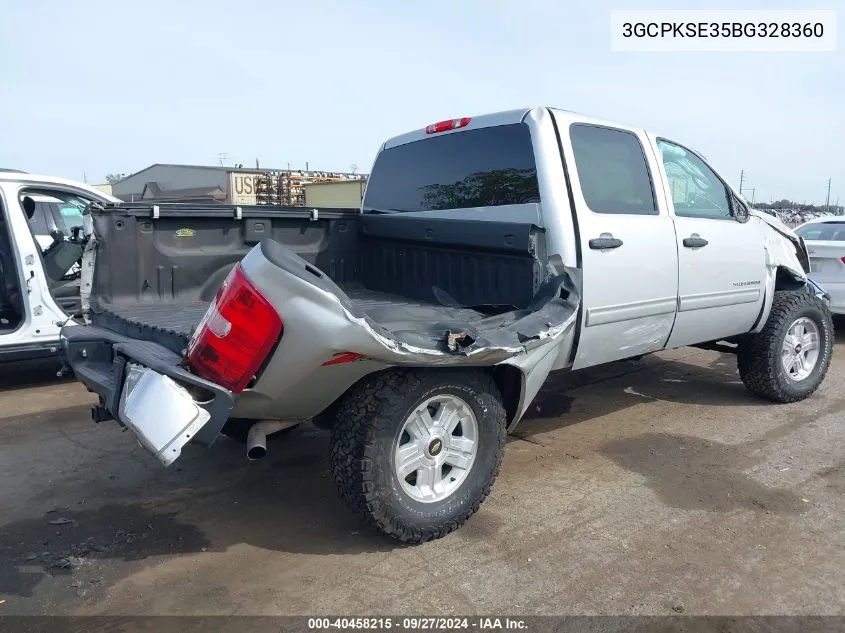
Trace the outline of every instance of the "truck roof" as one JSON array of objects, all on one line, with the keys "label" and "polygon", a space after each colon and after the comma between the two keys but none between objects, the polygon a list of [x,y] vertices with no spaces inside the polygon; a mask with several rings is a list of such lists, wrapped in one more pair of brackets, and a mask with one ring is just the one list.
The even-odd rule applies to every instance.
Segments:
[{"label": "truck roof", "polygon": [[[626,129],[634,129],[634,127],[616,122],[598,118],[551,106],[536,106],[480,115],[468,115],[469,121],[466,125],[451,131],[445,131],[448,133],[495,126],[513,124],[522,122],[530,112],[548,109],[575,115],[584,122],[613,127],[620,127]],[[430,137],[425,127],[393,137],[385,142],[382,149],[386,149],[400,145],[424,139]],[[460,121],[461,117],[455,117],[454,121]]]},{"label": "truck roof", "polygon": [[119,202],[118,199],[90,185],[67,179],[58,177],[11,171],[0,171],[0,181],[7,182],[11,181],[37,185],[42,185],[46,186],[57,185],[71,187],[85,191],[98,198],[110,202]]}]

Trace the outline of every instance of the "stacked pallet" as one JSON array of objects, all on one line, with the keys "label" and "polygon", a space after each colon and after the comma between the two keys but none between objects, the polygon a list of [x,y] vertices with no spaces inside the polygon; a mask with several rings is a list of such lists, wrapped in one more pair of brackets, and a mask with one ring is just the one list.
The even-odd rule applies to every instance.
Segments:
[{"label": "stacked pallet", "polygon": [[255,176],[255,188],[256,204],[261,205],[286,206],[305,206],[305,192],[304,185],[308,183],[353,180],[361,179],[360,175],[350,173],[296,170],[267,171]]}]

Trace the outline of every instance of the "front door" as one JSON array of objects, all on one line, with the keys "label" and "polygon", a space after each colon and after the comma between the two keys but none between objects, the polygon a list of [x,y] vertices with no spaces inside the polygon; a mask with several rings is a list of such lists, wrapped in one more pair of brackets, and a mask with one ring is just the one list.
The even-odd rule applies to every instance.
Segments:
[{"label": "front door", "polygon": [[583,269],[581,329],[573,368],[577,369],[659,350],[665,346],[675,317],[677,297],[677,256],[673,224],[662,198],[655,193],[657,165],[645,134],[632,129],[587,124],[570,115],[555,113],[562,136],[567,135],[571,143],[563,143],[577,215]]},{"label": "front door", "polygon": [[652,139],[661,158],[669,207],[673,208],[679,263],[679,284],[678,313],[667,347],[677,347],[724,338],[749,331],[757,319],[764,301],[766,257],[756,219],[748,219],[747,213],[735,214],[732,192],[711,168],[693,152],[675,143],[662,139]]}]

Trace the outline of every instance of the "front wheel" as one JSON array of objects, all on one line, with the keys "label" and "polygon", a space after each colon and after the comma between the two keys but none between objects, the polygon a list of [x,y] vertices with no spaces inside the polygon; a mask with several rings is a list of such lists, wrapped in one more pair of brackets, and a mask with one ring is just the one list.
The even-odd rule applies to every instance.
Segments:
[{"label": "front wheel", "polygon": [[833,326],[830,311],[820,299],[811,293],[802,291],[779,291],[775,293],[770,314],[763,330],[759,333],[750,335],[740,343],[738,353],[738,367],[741,379],[748,390],[758,396],[779,403],[797,402],[808,397],[817,390],[825,376],[831,361],[833,342]]},{"label": "front wheel", "polygon": [[383,533],[406,543],[419,543],[441,537],[456,529],[477,511],[489,492],[498,473],[504,449],[506,417],[499,391],[489,374],[476,370],[416,370],[396,369],[369,376],[350,390],[338,407],[331,441],[330,458],[332,472],[341,496],[352,508]]}]

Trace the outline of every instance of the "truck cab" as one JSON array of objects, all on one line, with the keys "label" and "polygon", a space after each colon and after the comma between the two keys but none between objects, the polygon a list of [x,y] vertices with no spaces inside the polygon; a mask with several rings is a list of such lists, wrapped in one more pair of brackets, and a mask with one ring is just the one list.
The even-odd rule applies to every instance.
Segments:
[{"label": "truck cab", "polygon": [[[543,209],[554,234],[575,236],[575,244],[567,244],[571,264],[583,271],[583,297],[579,342],[572,357],[572,367],[576,369],[654,351],[731,337],[755,329],[773,293],[759,222],[750,222],[749,207],[698,153],[676,141],[638,129],[554,109],[529,115],[539,136],[550,139],[565,135],[559,150],[548,155],[551,170],[564,176],[549,179],[563,205]],[[569,215],[577,220],[577,232],[559,218]],[[799,262],[793,261],[794,274],[801,274]]]}]

